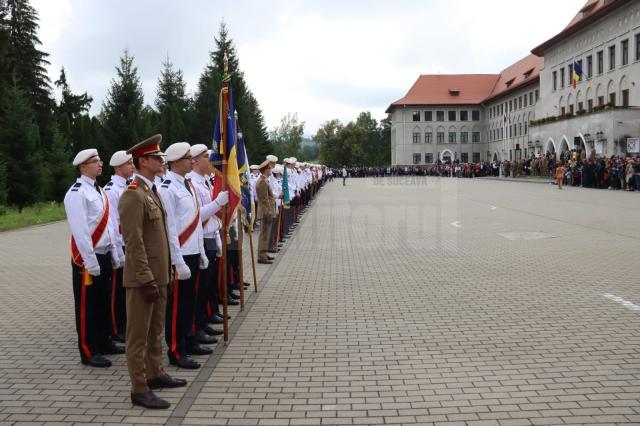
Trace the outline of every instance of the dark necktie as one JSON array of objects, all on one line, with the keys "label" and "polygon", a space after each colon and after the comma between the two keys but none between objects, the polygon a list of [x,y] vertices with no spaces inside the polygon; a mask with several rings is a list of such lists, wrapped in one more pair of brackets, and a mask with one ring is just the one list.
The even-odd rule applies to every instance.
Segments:
[{"label": "dark necktie", "polygon": [[211,185],[209,181],[210,180],[205,179],[205,184],[209,190],[211,189]]},{"label": "dark necktie", "polygon": [[184,181],[186,189],[188,190],[191,195],[193,195],[192,190],[191,192],[190,181],[189,179],[185,179],[185,181]]},{"label": "dark necktie", "polygon": [[94,182],[94,187],[99,194],[102,194],[100,190],[100,188],[97,182]]},{"label": "dark necktie", "polygon": [[155,183],[154,185],[153,183],[152,188],[153,193],[157,195],[157,189]]},{"label": "dark necktie", "polygon": [[131,184],[133,180],[130,178],[131,179],[127,179],[125,183],[126,185],[130,185]]}]

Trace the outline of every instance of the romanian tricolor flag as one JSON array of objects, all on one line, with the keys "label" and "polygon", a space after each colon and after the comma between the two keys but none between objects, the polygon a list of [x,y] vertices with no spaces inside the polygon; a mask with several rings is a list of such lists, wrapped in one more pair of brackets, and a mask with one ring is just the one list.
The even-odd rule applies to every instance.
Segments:
[{"label": "romanian tricolor flag", "polygon": [[577,62],[574,62],[572,68],[572,84],[574,89],[576,89],[577,85],[577,83],[581,78],[583,74],[583,72],[580,66]]},{"label": "romanian tricolor flag", "polygon": [[213,194],[213,199],[222,191],[229,191],[229,197],[228,208],[220,210],[216,215],[222,219],[226,213],[226,219],[222,225],[226,235],[231,224],[231,220],[237,209],[241,198],[241,188],[237,156],[237,138],[232,87],[229,75],[225,75],[220,93],[220,103],[219,112],[215,124],[213,145],[210,160],[214,167],[215,176]]},{"label": "romanian tricolor flag", "polygon": [[253,229],[255,218],[255,204],[252,196],[251,185],[249,177],[249,165],[244,138],[241,130],[238,124],[237,128],[238,130],[237,146],[238,160],[237,160],[241,185],[242,201],[241,200],[242,210],[242,220],[245,225]]}]

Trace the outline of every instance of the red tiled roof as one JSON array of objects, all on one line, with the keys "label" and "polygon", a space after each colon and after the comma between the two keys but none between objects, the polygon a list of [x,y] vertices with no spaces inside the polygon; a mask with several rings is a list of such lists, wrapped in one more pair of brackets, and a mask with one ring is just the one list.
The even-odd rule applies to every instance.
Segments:
[{"label": "red tiled roof", "polygon": [[554,45],[593,22],[632,0],[588,0],[578,13],[562,31],[550,39],[535,48],[530,52],[538,56],[543,56],[545,50]]},{"label": "red tiled roof", "polygon": [[525,85],[538,81],[540,69],[544,66],[544,58],[538,57],[531,54],[501,71],[500,76],[490,95],[482,101],[486,102],[507,94]]},{"label": "red tiled roof", "polygon": [[523,86],[539,80],[539,72],[544,64],[544,59],[532,55],[528,56],[505,69],[499,74],[480,74],[440,75],[421,75],[404,97],[392,103],[387,110],[387,114],[394,106],[413,105],[458,105],[479,104],[506,94]]},{"label": "red tiled roof", "polygon": [[[495,74],[463,74],[461,75],[421,75],[404,97],[392,103],[387,110],[388,113],[393,106],[414,105],[430,105],[479,104],[490,94],[499,76]],[[458,95],[455,94],[457,90]]]}]

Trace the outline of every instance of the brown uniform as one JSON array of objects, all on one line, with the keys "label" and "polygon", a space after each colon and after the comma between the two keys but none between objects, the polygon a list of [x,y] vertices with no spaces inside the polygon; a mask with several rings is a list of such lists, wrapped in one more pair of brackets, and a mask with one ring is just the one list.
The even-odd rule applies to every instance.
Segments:
[{"label": "brown uniform", "polygon": [[269,259],[267,254],[272,226],[272,221],[275,216],[275,199],[267,180],[262,174],[258,179],[256,187],[256,191],[258,200],[258,217],[261,221],[258,249],[258,260],[264,261]]},{"label": "brown uniform", "polygon": [[[132,393],[143,393],[149,391],[146,381],[164,375],[161,338],[166,312],[167,289],[170,279],[171,266],[167,227],[166,212],[161,200],[155,191],[155,187],[149,187],[142,178],[138,177],[123,193],[118,207],[121,221],[121,227],[126,249],[123,284],[126,290],[126,307],[128,319],[126,333],[127,362],[132,385]],[[157,284],[161,297],[153,303],[145,303],[141,287],[152,283]]]}]

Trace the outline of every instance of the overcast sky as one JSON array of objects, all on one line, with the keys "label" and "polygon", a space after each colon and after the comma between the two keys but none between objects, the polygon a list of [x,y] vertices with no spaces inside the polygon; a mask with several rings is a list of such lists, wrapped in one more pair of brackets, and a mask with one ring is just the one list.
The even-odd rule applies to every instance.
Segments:
[{"label": "overcast sky", "polygon": [[57,79],[61,65],[65,67],[72,89],[76,92],[87,91],[94,99],[91,113],[99,112],[122,51],[126,46],[135,57],[147,104],[153,104],[161,64],[168,54],[175,66],[183,70],[189,91],[193,91],[214,45],[213,39],[222,20],[226,22],[237,48],[242,69],[248,84],[262,107],[269,129],[273,128],[287,112],[294,112],[306,123],[305,134],[312,135],[323,122],[335,118],[345,122],[355,119],[359,112],[369,110],[378,119],[384,118],[386,106],[404,95],[421,73],[496,73],[529,53],[531,49],[557,33],[568,23],[587,0],[424,0],[420,1],[308,0],[228,0],[31,0],[40,14],[42,49],[51,54],[51,81]]}]

